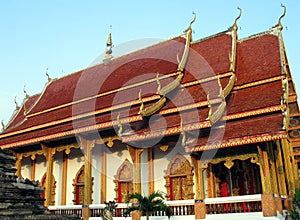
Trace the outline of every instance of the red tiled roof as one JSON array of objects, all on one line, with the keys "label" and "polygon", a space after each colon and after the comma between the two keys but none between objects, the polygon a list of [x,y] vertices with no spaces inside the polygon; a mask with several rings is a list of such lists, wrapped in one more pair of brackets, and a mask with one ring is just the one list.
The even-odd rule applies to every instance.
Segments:
[{"label": "red tiled roof", "polygon": [[32,106],[36,101],[39,98],[40,94],[35,94],[37,95],[32,96],[25,100],[24,101],[24,102],[17,112],[15,112],[11,119],[6,128],[6,131],[10,131],[11,130],[15,127],[16,127],[21,123],[23,122],[25,118],[24,111],[27,110],[32,107]]},{"label": "red tiled roof", "polygon": [[237,65],[236,69],[237,73],[237,79],[236,85],[242,85],[247,83],[269,78],[282,74],[281,68],[280,53],[280,47],[278,37],[274,35],[270,34],[264,34],[256,37],[244,40],[238,43],[237,48]]},{"label": "red tiled roof", "polygon": [[[139,106],[138,101],[138,94],[141,88],[143,99],[152,98],[154,100],[145,102],[146,107],[158,100],[156,94],[157,84],[155,80],[156,72],[161,76],[177,72],[177,54],[181,55],[184,48],[185,38],[178,37],[118,58],[111,61],[106,65],[100,64],[53,81],[47,87],[32,107],[27,115],[27,120],[15,127],[22,118],[16,117],[7,131],[0,135],[0,145],[5,145],[23,141],[28,141],[35,138],[50,137],[58,133],[71,131],[76,128],[83,128],[104,123],[109,123],[116,120],[116,114],[120,113],[122,119],[133,117],[138,117]],[[248,83],[270,78],[281,75],[280,48],[278,37],[268,33],[259,36],[239,41],[237,45],[237,61],[235,86],[240,86]],[[230,65],[229,55],[232,51],[232,35],[223,33],[192,44],[183,80],[182,85],[197,80],[202,80],[216,75],[228,73]],[[233,115],[239,113],[279,105],[282,94],[281,81],[277,80],[256,85],[252,85],[246,88],[236,89],[226,98],[227,106],[227,114]],[[204,82],[181,88],[167,95],[168,100],[161,111],[195,103],[206,102],[208,91],[211,99],[219,99],[218,103],[212,105],[215,112],[220,103],[219,88],[216,79]],[[280,130],[279,122],[282,118],[281,112],[277,114],[257,116],[255,118],[237,119],[226,123],[226,132],[224,138],[231,138],[236,135],[257,134]],[[170,128],[180,126],[180,120],[184,118],[184,124],[195,123],[206,120],[208,113],[207,104],[203,105],[197,109],[186,110],[179,113],[166,114],[153,121],[151,129],[158,130],[166,126]],[[176,77],[175,73],[171,76],[160,80],[163,87]],[[229,81],[229,76],[221,78],[221,82],[223,89]],[[149,131],[149,127],[136,132],[141,134]],[[86,113],[91,113],[91,115],[76,119],[74,118]],[[247,130],[253,125],[257,125],[251,132]],[[266,120],[273,125],[266,126]],[[120,107],[115,110],[110,107]],[[195,113],[191,118],[191,111]],[[112,127],[110,123],[106,128]]]}]

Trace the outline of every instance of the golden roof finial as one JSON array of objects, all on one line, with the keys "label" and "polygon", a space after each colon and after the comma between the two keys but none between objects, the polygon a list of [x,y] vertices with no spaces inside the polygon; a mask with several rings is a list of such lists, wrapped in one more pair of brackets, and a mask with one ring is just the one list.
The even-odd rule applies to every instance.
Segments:
[{"label": "golden roof finial", "polygon": [[24,85],[23,90],[23,91],[25,95],[25,97],[26,99],[30,97],[27,92],[26,89],[26,85]]},{"label": "golden roof finial", "polygon": [[112,25],[110,25],[109,33],[107,41],[107,47],[112,46]]},{"label": "golden roof finial", "polygon": [[209,110],[208,115],[208,117],[207,120],[208,118],[211,122],[212,112],[212,105],[211,105],[209,93],[207,95],[207,101]]},{"label": "golden roof finial", "polygon": [[2,131],[6,130],[5,129],[5,125],[3,119],[1,122],[2,127]]},{"label": "golden roof finial", "polygon": [[142,93],[141,88],[138,94],[138,97],[141,105],[140,106],[140,112],[138,113],[141,113],[144,109],[144,104],[142,98]]},{"label": "golden roof finial", "polygon": [[238,29],[237,22],[240,18],[242,14],[242,9],[238,6],[237,8],[240,12],[238,16],[235,20],[234,23],[233,27],[236,31]]},{"label": "golden roof finial", "polygon": [[161,84],[159,78],[159,73],[157,73],[156,78],[157,86],[158,84],[157,90],[157,94],[159,94],[161,89]]},{"label": "golden roof finial", "polygon": [[191,27],[194,22],[195,22],[196,18],[196,13],[193,11],[192,13],[194,16],[193,20],[191,21],[189,27],[183,32],[188,32],[186,31],[191,30]]},{"label": "golden roof finial", "polygon": [[187,140],[186,135],[186,134],[183,127],[183,121],[181,117],[180,125],[180,129],[182,137],[181,144],[182,142],[182,146],[185,146],[186,144],[186,138]]},{"label": "golden roof finial", "polygon": [[281,20],[286,14],[286,6],[281,3],[281,7],[285,8],[284,9],[284,12],[283,13],[278,20],[278,24],[277,25],[280,29],[281,31],[283,29],[282,22],[281,24]]},{"label": "golden roof finial", "polygon": [[119,129],[118,131],[118,135],[121,136],[122,136],[123,129],[122,124],[120,118],[120,111],[117,116],[117,121]]},{"label": "golden roof finial", "polygon": [[16,106],[16,110],[18,110],[20,108],[16,100],[17,96],[15,96],[14,101],[14,102]]},{"label": "golden roof finial", "polygon": [[224,94],[221,82],[220,77],[220,75],[218,75],[217,78],[217,80],[219,88],[219,98],[220,96],[223,100],[225,98],[224,95]]},{"label": "golden roof finial", "polygon": [[48,82],[48,83],[53,79],[49,76],[48,72],[48,68],[46,68],[46,74]]},{"label": "golden roof finial", "polygon": [[110,28],[108,37],[106,45],[105,53],[106,53],[105,57],[103,59],[104,64],[106,64],[111,60],[113,56],[112,55],[112,46],[113,48],[112,39],[112,27],[110,24]]}]

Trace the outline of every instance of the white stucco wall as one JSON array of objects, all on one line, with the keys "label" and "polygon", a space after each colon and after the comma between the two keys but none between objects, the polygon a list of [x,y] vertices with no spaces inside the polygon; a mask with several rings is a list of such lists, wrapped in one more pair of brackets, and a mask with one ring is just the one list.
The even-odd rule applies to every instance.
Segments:
[{"label": "white stucco wall", "polygon": [[35,179],[41,182],[42,180],[42,178],[46,172],[46,160],[44,156],[42,155],[36,155],[36,166]]},{"label": "white stucco wall", "polygon": [[21,176],[24,178],[26,178],[30,179],[30,175],[31,161],[30,157],[25,157],[22,159],[21,166]]},{"label": "white stucco wall", "polygon": [[92,203],[95,204],[100,204],[101,202],[101,165],[102,161],[101,160],[103,148],[105,146],[101,145],[95,145],[95,146],[92,152],[92,176],[94,179],[93,184]]},{"label": "white stucco wall", "polygon": [[67,156],[69,157],[68,161],[68,165],[67,180],[66,199],[66,205],[73,205],[74,194],[73,193],[74,190],[73,181],[75,178],[77,173],[84,164],[84,158],[82,153],[80,149],[72,149],[70,154]]},{"label": "white stucco wall", "polygon": [[53,175],[56,182],[55,202],[55,205],[61,205],[61,201],[62,187],[62,174],[63,166],[62,168],[63,157],[63,153],[61,152],[56,152],[56,154],[54,156],[53,171]]},{"label": "white stucco wall", "polygon": [[107,152],[107,196],[106,200],[108,201],[113,200],[116,198],[115,186],[114,179],[118,169],[127,158],[132,164],[132,160],[130,155],[125,145],[117,145],[112,148],[109,148]]},{"label": "white stucco wall", "polygon": [[141,192],[143,195],[147,195],[149,194],[148,189],[148,184],[149,180],[148,175],[148,149],[145,149],[141,155]]}]

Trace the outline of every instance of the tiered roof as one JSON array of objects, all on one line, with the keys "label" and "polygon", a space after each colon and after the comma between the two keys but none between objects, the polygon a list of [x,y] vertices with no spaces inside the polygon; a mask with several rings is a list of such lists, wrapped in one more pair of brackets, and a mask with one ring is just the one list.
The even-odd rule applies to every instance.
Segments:
[{"label": "tiered roof", "polygon": [[[279,24],[266,32],[241,39],[237,39],[237,26],[235,21],[234,25],[226,31],[220,33],[198,41],[191,41],[191,25],[182,35],[112,60],[106,64],[100,64],[49,82],[41,94],[27,98],[0,135],[0,148],[13,148],[33,145],[45,141],[52,141],[72,137],[77,134],[86,134],[111,130],[118,135],[122,142],[133,143],[158,137],[180,136],[188,150],[195,152],[216,147],[227,147],[259,142],[281,139],[287,136],[288,123],[285,119],[288,113],[287,109],[288,103],[287,84],[292,81],[288,67],[281,32],[282,28]],[[222,128],[224,133],[217,143],[209,141],[211,128]],[[297,118],[299,114],[295,91],[289,98],[296,106]]]}]

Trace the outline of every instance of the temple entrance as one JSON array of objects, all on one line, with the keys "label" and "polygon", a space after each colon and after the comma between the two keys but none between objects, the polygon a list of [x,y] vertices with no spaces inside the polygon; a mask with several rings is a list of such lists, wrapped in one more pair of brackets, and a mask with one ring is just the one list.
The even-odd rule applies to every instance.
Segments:
[{"label": "temple entrance", "polygon": [[116,186],[115,191],[116,189],[116,201],[122,203],[120,202],[125,202],[126,195],[127,195],[133,192],[133,182],[132,184],[133,167],[132,163],[128,162],[130,161],[126,159],[121,165],[117,171],[114,182],[115,182]]},{"label": "temple entrance", "polygon": [[212,169],[214,179],[215,189],[215,197],[237,196],[241,195],[245,195],[258,194],[262,193],[261,179],[260,174],[259,166],[250,162],[250,159],[244,161],[236,160],[232,161],[233,165],[229,169],[223,163],[213,164]]},{"label": "temple entrance", "polygon": [[178,154],[171,160],[168,166],[167,173],[166,177],[165,175],[166,185],[167,191],[166,198],[170,200],[181,200],[192,199],[194,198],[193,185],[193,175],[192,168],[189,162],[186,158],[181,155]]}]

